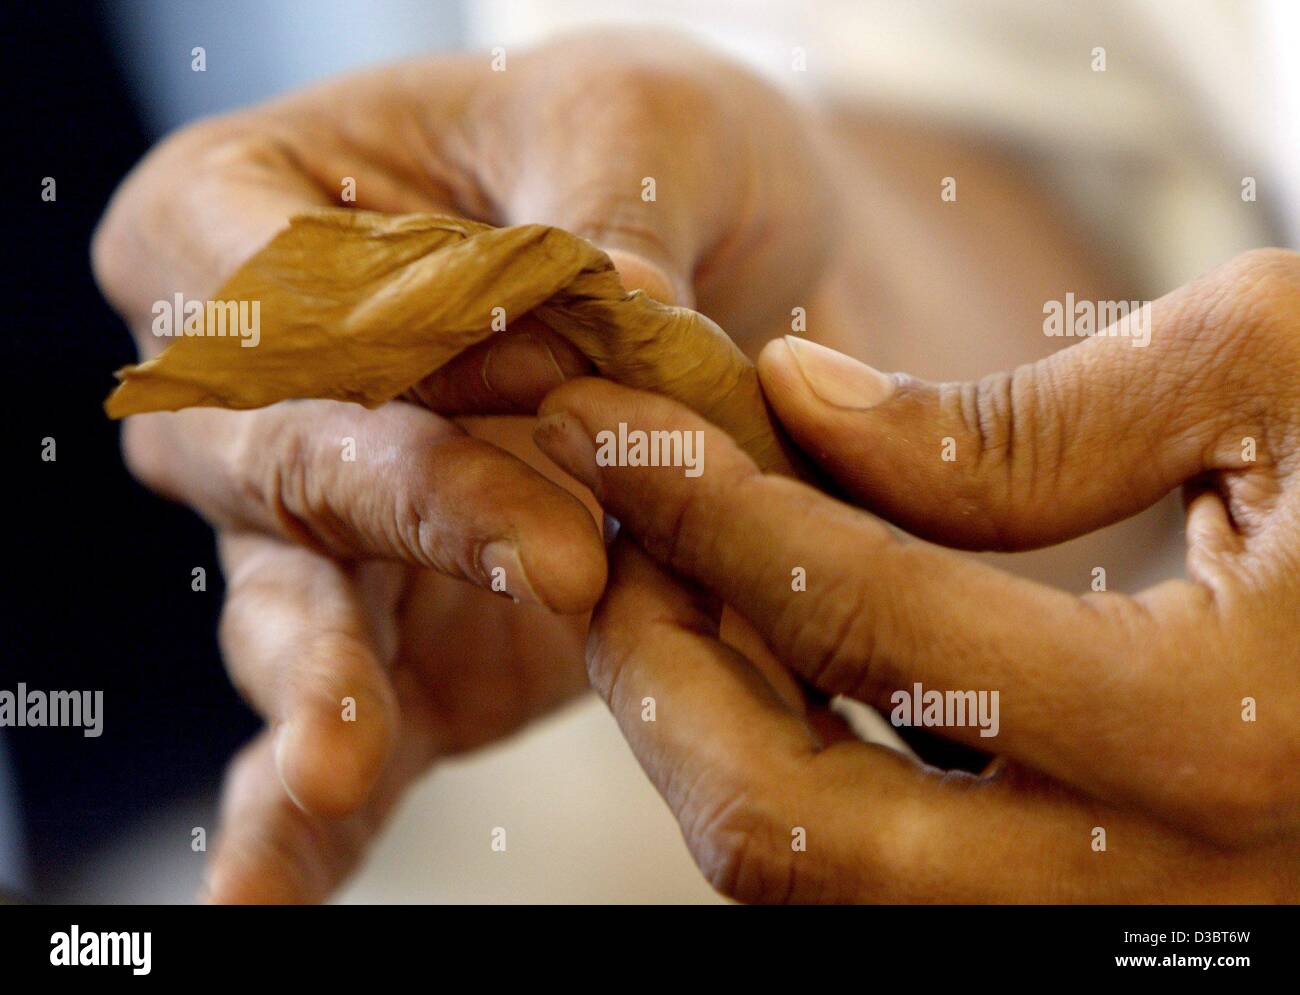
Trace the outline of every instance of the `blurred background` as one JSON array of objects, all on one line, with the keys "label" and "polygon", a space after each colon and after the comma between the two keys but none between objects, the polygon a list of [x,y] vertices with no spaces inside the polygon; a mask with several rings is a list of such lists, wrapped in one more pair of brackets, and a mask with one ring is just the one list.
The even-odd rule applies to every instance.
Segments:
[{"label": "blurred background", "polygon": [[[1013,0],[886,2],[527,2],[407,0],[121,0],[115,3],[5,5],[12,204],[7,265],[16,312],[5,345],[11,568],[6,572],[0,688],[104,689],[106,728],[98,740],[69,729],[0,729],[0,892],[20,899],[75,902],[190,901],[199,883],[203,858],[189,847],[193,827],[214,828],[214,800],[224,762],[258,728],[225,679],[214,640],[222,594],[211,534],[197,517],[142,490],[121,467],[116,427],[99,409],[115,368],[135,358],[128,334],[99,297],[87,266],[89,235],[113,188],[158,137],[185,122],[253,102],[347,69],[422,53],[531,43],[551,33],[596,22],[666,23],[700,35],[787,87],[832,107],[858,107],[1013,154],[1078,223],[1094,252],[1122,272],[1124,290],[1154,297],[1248,246],[1295,243],[1300,227],[1300,61],[1300,4],[1102,0],[1078,4]],[[645,780],[603,708],[590,697],[500,746],[437,769],[407,800],[368,864],[341,896],[343,901],[718,901],[691,864],[675,824]],[[1148,555],[1121,585],[1132,589],[1178,570],[1177,513],[1167,506],[1143,521],[1133,541]],[[987,372],[974,359],[880,339],[876,365],[949,378]],[[512,826],[509,854],[492,854],[482,841],[492,825]],[[1107,89],[1089,65],[1095,46],[1107,49]],[[38,197],[44,176],[58,179],[56,202]],[[207,592],[190,590],[194,567],[208,570]],[[1258,201],[1239,196],[1245,176],[1257,177]],[[39,459],[45,437],[57,439],[57,462]],[[206,52],[206,72],[190,69],[195,46]],[[806,54],[806,70],[792,71],[794,49]]]}]

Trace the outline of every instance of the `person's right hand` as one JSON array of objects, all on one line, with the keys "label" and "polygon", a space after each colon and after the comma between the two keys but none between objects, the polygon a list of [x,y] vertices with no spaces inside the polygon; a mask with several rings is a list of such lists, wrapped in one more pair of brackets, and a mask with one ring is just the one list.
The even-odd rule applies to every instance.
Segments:
[{"label": "person's right hand", "polygon": [[[1239,257],[1050,358],[973,381],[937,383],[876,371],[843,354],[791,337],[769,344],[759,361],[766,399],[794,442],[870,515],[792,479],[766,474],[721,431],[667,398],[584,377],[561,386],[544,401],[537,433],[545,451],[587,484],[622,528],[611,554],[611,581],[590,625],[588,670],[643,766],[672,809],[697,862],[720,891],[748,901],[1293,902],[1300,898],[1300,406],[1300,254],[1261,249]],[[1082,597],[1011,575],[937,546],[901,539],[885,522],[953,547],[1008,550],[1046,546],[1112,524],[1181,486],[1187,497],[1187,579],[1168,579],[1134,595],[1092,591]],[[816,691],[811,703],[844,694],[910,725],[923,706],[936,733],[999,758],[981,777],[937,769],[878,746],[825,737],[765,665],[726,641],[717,624],[720,605],[742,613],[762,638],[760,645]],[[698,476],[676,466],[598,461],[595,439],[620,424],[643,434],[700,431]]]},{"label": "person's right hand", "polygon": [[[224,837],[213,858],[208,887],[213,900],[322,898],[348,873],[401,789],[435,757],[500,736],[582,689],[581,619],[514,607],[446,578],[487,586],[502,567],[510,595],[577,617],[594,605],[605,583],[605,550],[582,502],[516,458],[438,415],[529,413],[549,388],[589,367],[561,338],[523,320],[427,379],[406,398],[373,411],[331,401],[295,401],[248,413],[201,409],[131,417],[122,435],[126,461],[146,485],[194,507],[217,528],[228,588],[221,640],[232,679],[270,725],[236,765],[226,789]],[[486,54],[421,61],[340,79],[258,108],[191,126],[166,140],[123,182],[96,234],[92,258],[101,289],[133,330],[143,359],[161,348],[149,331],[154,302],[206,297],[298,211],[333,204],[354,184],[356,208],[461,214],[499,224],[539,222],[566,227],[609,250],[629,287],[705,310],[732,332],[766,329],[799,302],[817,270],[827,214],[812,144],[798,115],[764,83],[679,38],[640,33],[631,39],[591,35],[509,55],[501,73]],[[347,438],[355,440],[355,462],[341,456]],[[355,700],[355,721],[343,721],[346,699]]]}]

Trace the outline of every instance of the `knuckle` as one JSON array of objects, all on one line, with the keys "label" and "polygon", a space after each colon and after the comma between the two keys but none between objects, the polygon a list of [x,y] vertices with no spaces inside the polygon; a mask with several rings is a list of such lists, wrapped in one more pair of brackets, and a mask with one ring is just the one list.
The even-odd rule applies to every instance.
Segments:
[{"label": "knuckle", "polygon": [[[742,507],[750,499],[748,493],[752,488],[764,486],[761,474],[751,465],[737,467],[734,474],[728,473],[726,483],[706,482],[704,477],[697,478],[688,485],[681,487],[659,539],[665,562],[674,569],[690,574],[693,565],[706,561],[712,554],[712,546],[726,530],[721,516],[729,514],[727,508]],[[723,490],[730,496],[726,501],[720,500]]]},{"label": "knuckle", "polygon": [[120,313],[125,313],[127,306],[127,293],[135,267],[131,260],[130,221],[126,209],[119,200],[115,200],[105,215],[101,218],[92,235],[90,255],[92,275],[100,291],[113,308]]},{"label": "knuckle", "polygon": [[872,624],[873,614],[868,593],[860,579],[840,579],[807,610],[791,601],[785,611],[782,627],[790,633],[787,644],[791,649],[791,662],[806,675],[811,684],[829,694],[856,694],[877,671],[874,662],[877,644]]},{"label": "knuckle", "polygon": [[[1009,464],[1007,457],[1013,441],[1012,436],[1016,427],[1013,418],[1013,379],[1011,373],[999,370],[976,381],[959,384],[952,402],[958,416],[958,423],[974,449],[973,457],[975,470],[1000,469]],[[986,474],[980,473],[975,479],[986,480]],[[959,462],[964,454],[959,452],[957,456]]]},{"label": "knuckle", "polygon": [[615,715],[622,714],[623,701],[620,692],[620,682],[628,664],[634,662],[641,640],[611,622],[598,606],[589,630],[585,653],[586,668],[590,684]]},{"label": "knuckle", "polygon": [[[1286,777],[1272,760],[1273,750],[1231,750],[1231,759],[1189,787],[1182,802],[1190,814],[1186,820],[1192,830],[1214,844],[1227,847],[1249,845],[1274,835],[1295,820],[1296,801]],[[1288,760],[1292,765],[1295,759],[1292,755]]]},{"label": "knuckle", "polygon": [[[935,841],[952,831],[950,825],[942,824],[934,814],[913,803],[902,804],[886,818],[879,819],[870,846],[861,847],[855,883],[858,900],[872,903],[925,902],[950,901],[954,899],[956,883],[936,865],[934,858]],[[975,901],[989,901],[988,895],[964,896]]]},{"label": "knuckle", "polygon": [[1280,345],[1292,359],[1300,357],[1300,327],[1296,319],[1300,309],[1300,254],[1283,249],[1258,249],[1246,254],[1233,263],[1242,273],[1235,294],[1247,334],[1255,345],[1265,350],[1264,355],[1275,357]]},{"label": "knuckle", "polygon": [[616,100],[630,113],[671,124],[704,119],[717,114],[716,102],[706,82],[680,66],[646,62],[635,62],[606,69],[603,80]]},{"label": "knuckle", "polygon": [[228,675],[236,690],[244,700],[256,705],[258,690],[272,674],[279,674],[274,664],[279,653],[289,648],[283,644],[288,635],[297,630],[296,619],[288,615],[275,596],[276,587],[261,576],[262,571],[256,563],[247,563],[228,574],[225,595],[217,623],[218,646]]},{"label": "knuckle", "polygon": [[1293,299],[1300,290],[1300,254],[1291,250],[1275,248],[1260,248],[1241,253],[1227,264],[1226,278],[1229,285],[1240,298],[1248,302],[1269,305],[1281,300]]},{"label": "knuckle", "polygon": [[[1006,371],[999,371],[975,381],[941,387],[940,406],[946,416],[943,422],[954,424],[959,432],[952,467],[954,472],[952,495],[959,512],[972,521],[987,521],[991,533],[997,533],[997,518],[988,512],[1006,504],[1017,485],[1015,455],[1019,438],[1020,420],[1016,409],[1014,375]],[[997,548],[1004,545],[996,534],[991,534],[981,544]]]},{"label": "knuckle", "polygon": [[710,534],[707,530],[708,522],[712,516],[711,503],[703,493],[704,488],[685,488],[661,539],[665,548],[665,559],[671,568],[680,569],[694,559],[700,540],[707,541]]},{"label": "knuckle", "polygon": [[[650,109],[676,113],[689,120],[694,112],[714,106],[713,88],[707,76],[699,72],[695,62],[674,55],[664,56],[665,47],[633,45],[616,34],[598,31],[559,40],[539,52],[538,64],[565,54],[560,50],[575,49],[581,52],[583,71],[571,77],[575,97],[589,103],[591,93],[600,93],[602,106],[617,113],[630,109],[640,112]],[[661,30],[656,33],[678,51],[698,46],[687,34]]]},{"label": "knuckle", "polygon": [[448,509],[471,506],[484,495],[498,492],[501,483],[490,460],[481,458],[480,443],[470,436],[432,437],[422,446],[431,459],[411,466],[394,481],[391,514],[384,516],[384,523],[391,521],[394,534],[391,541],[415,561],[440,571],[473,578],[478,575],[477,555],[481,544],[464,526],[457,527],[458,518],[448,514]]},{"label": "knuckle", "polygon": [[316,522],[323,510],[318,490],[311,486],[310,471],[309,444],[296,420],[287,418],[275,422],[267,447],[274,456],[259,467],[259,461],[250,453],[239,463],[253,473],[248,482],[254,488],[260,487],[263,501],[277,517],[308,523]]},{"label": "knuckle", "polygon": [[162,140],[130,175],[114,195],[92,236],[90,252],[92,273],[101,291],[116,310],[130,318],[139,305],[133,292],[139,283],[141,257],[154,249],[154,238],[171,227],[176,215],[186,213],[190,202],[184,195],[195,180],[204,159],[204,151],[219,143],[227,132],[218,118],[189,124]]},{"label": "knuckle", "polygon": [[1280,340],[1294,356],[1300,344],[1295,318],[1300,297],[1300,253],[1282,249],[1267,248],[1250,250],[1237,256],[1207,278],[1200,294],[1193,295],[1193,302],[1200,312],[1197,320],[1186,323],[1192,343],[1214,354],[1223,352],[1225,340],[1236,349],[1257,349],[1264,358],[1272,358]]},{"label": "knuckle", "polygon": [[[1115,726],[1141,731],[1140,742],[1128,736],[1117,737],[1096,760],[1123,774],[1115,784],[1120,794],[1161,819],[1217,846],[1243,846],[1295,827],[1300,810],[1300,739],[1285,721],[1273,726],[1244,720],[1235,711],[1224,715],[1218,701],[1239,702],[1241,674],[1252,673],[1253,695],[1270,696],[1267,666],[1257,670],[1258,662],[1268,658],[1273,637],[1243,638],[1235,620],[1211,628],[1201,622],[1214,603],[1212,594],[1195,585],[1181,583],[1170,591],[1182,615],[1171,617],[1168,605],[1159,606],[1165,625],[1151,626],[1151,606],[1126,596],[1106,596],[1112,618],[1119,623],[1120,640],[1111,656],[1122,655],[1130,662],[1122,681],[1112,680],[1097,704],[1105,700]],[[1187,717],[1187,721],[1152,730],[1145,717],[1158,707]],[[1094,643],[1103,654],[1107,640]]]},{"label": "knuckle", "polygon": [[274,411],[260,412],[246,419],[226,453],[228,479],[233,480],[237,507],[255,509],[271,519],[284,533],[310,547],[319,547],[322,539],[337,531],[337,521],[327,499],[327,490],[313,471],[313,447],[301,418],[294,417],[294,402],[289,402]]},{"label": "knuckle", "polygon": [[255,611],[255,606],[249,604],[247,596],[228,591],[219,616],[217,628],[218,645],[227,676],[236,692],[242,699],[255,707],[258,701],[256,680],[257,674],[250,672],[248,656],[244,651],[251,616]]},{"label": "knuckle", "polygon": [[941,386],[940,407],[947,421],[958,428],[953,499],[959,512],[972,522],[985,522],[986,534],[979,539],[980,547],[998,550],[1019,549],[1026,540],[1016,532],[1015,517],[1006,512],[1033,501],[1056,484],[1045,472],[1060,465],[1061,434],[1056,404],[1068,400],[1062,392],[1070,385],[1053,380],[1051,363],[1023,365],[1012,371],[997,371],[976,381]]},{"label": "knuckle", "polygon": [[218,639],[224,654],[229,654],[234,646],[251,630],[261,630],[281,634],[291,632],[293,627],[285,624],[289,620],[281,617],[279,599],[280,584],[270,558],[266,553],[258,552],[233,562],[229,557],[222,558],[226,582],[224,599],[218,621]]},{"label": "knuckle", "polygon": [[727,897],[746,904],[773,904],[794,900],[798,892],[792,851],[781,821],[773,816],[757,794],[751,791],[739,790],[724,795],[721,799],[701,808],[692,821],[686,835],[688,846],[700,870],[715,890]]},{"label": "knuckle", "polygon": [[[229,669],[232,661],[238,657],[237,649],[247,621],[248,607],[245,595],[228,585],[226,596],[219,614],[217,628],[217,638],[219,650]],[[236,681],[236,690],[243,691]]]},{"label": "knuckle", "polygon": [[151,158],[182,157],[188,159],[201,157],[203,151],[228,138],[232,133],[229,117],[213,116],[190,122],[178,128],[163,138],[151,155]]},{"label": "knuckle", "polygon": [[[375,665],[374,650],[365,636],[347,619],[307,630],[301,641],[301,669],[294,674],[300,690],[321,701],[327,709],[332,708],[345,696],[372,701],[387,698],[387,685]],[[384,709],[368,709],[366,721],[384,721],[388,715]]]},{"label": "knuckle", "polygon": [[[845,694],[865,700],[873,700],[898,677],[891,659],[909,659],[911,639],[903,624],[906,613],[897,612],[876,594],[871,576],[854,569],[828,583],[826,594],[810,604],[794,599],[788,601],[776,626],[776,644],[788,648],[787,661],[814,686],[829,694]],[[861,560],[867,562],[883,557],[908,557],[908,547],[885,535]],[[906,562],[889,570],[907,569]]]}]

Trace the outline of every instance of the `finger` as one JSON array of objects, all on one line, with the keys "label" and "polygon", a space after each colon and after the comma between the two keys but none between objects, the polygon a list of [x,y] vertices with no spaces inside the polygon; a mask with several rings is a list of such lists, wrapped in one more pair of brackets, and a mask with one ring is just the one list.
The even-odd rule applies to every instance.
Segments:
[{"label": "finger", "polygon": [[[656,559],[719,596],[749,619],[782,661],[826,694],[846,693],[892,712],[895,692],[929,689],[998,694],[999,720],[976,721],[973,709],[960,725],[937,730],[968,745],[1009,753],[1074,783],[1129,786],[1135,731],[1148,728],[1142,711],[1151,705],[1145,661],[1177,625],[1162,623],[1162,611],[1124,599],[1084,600],[1020,579],[951,552],[895,538],[883,523],[787,478],[762,475],[725,435],[669,400],[597,380],[579,379],[558,389],[544,401],[536,439],[544,451],[591,488],[601,503]],[[704,433],[698,476],[688,476],[680,466],[597,465],[594,439],[612,440],[622,431]],[[1191,598],[1183,614],[1198,611],[1204,599]],[[1096,729],[1109,731],[1099,744]]]},{"label": "finger", "polygon": [[760,885],[733,881],[732,839],[746,837],[758,823],[746,803],[771,783],[789,784],[799,760],[812,754],[814,734],[738,652],[719,643],[713,605],[671,579],[622,536],[611,549],[611,581],[593,616],[587,648],[588,669],[593,687],[607,703],[644,770],[670,806],[699,865],[714,886],[726,894]]},{"label": "finger", "polygon": [[[331,204],[331,199],[303,169],[294,153],[273,137],[255,132],[246,116],[233,116],[200,123],[179,131],[157,146],[115,193],[93,236],[92,263],[101,290],[131,327],[143,358],[159,353],[167,342],[147,332],[154,303],[180,292],[197,297],[208,294],[287,223],[292,214]],[[178,237],[179,232],[201,232],[203,237]]]},{"label": "finger", "polygon": [[265,729],[233,759],[223,785],[220,809],[220,830],[208,864],[201,896],[205,901],[227,904],[311,903],[325,900],[355,869],[407,787],[432,760],[427,726],[407,713],[394,756],[366,803],[352,814],[339,819],[309,815],[290,799],[276,773],[274,733]]},{"label": "finger", "polygon": [[[696,288],[717,300],[745,296],[753,312],[786,307],[791,288],[814,275],[826,241],[804,219],[825,212],[817,194],[823,189],[802,115],[778,91],[738,67],[710,58],[686,38],[655,46],[607,35],[560,40],[511,66],[512,85],[476,106],[469,129],[481,146],[490,140],[492,168],[482,170],[481,181],[509,224],[548,223],[573,231],[609,251],[627,286],[666,303],[694,306]],[[585,67],[580,74],[555,74],[554,64],[570,60]]]},{"label": "finger", "polygon": [[346,868],[356,862],[359,850],[345,834],[321,832],[317,820],[297,806],[288,796],[276,772],[274,735],[266,729],[232,761],[221,795],[220,832],[213,848],[200,897],[205,901],[223,904],[287,904],[323,901]]},{"label": "finger", "polygon": [[414,405],[396,402],[375,410],[325,401],[300,401],[252,412],[192,411],[132,418],[126,437],[127,456],[137,474],[158,490],[183,498],[220,526],[264,532],[303,543],[342,558],[388,558],[435,570],[565,613],[588,611],[604,585],[604,547],[590,514],[576,498],[509,454]]},{"label": "finger", "polygon": [[962,548],[1017,549],[1057,543],[1132,515],[1190,479],[1210,471],[1248,469],[1241,452],[1242,437],[1261,438],[1259,383],[1240,372],[1272,349],[1268,315],[1299,285],[1293,260],[1283,253],[1258,253],[1236,261],[1106,326],[1098,335],[1034,363],[968,383],[927,383],[900,375],[886,376],[847,356],[794,336],[768,344],[758,363],[767,398],[797,444],[816,459],[857,499],[919,536]]},{"label": "finger", "polygon": [[[477,75],[463,60],[435,59],[416,65],[383,68],[330,81],[251,110],[205,119],[178,130],[156,146],[115,193],[92,241],[92,259],[97,280],[108,298],[132,327],[143,358],[157,354],[168,342],[149,333],[153,304],[177,294],[203,300],[298,213],[341,204],[392,214],[416,212],[454,213],[453,205],[467,194],[441,160],[433,163],[419,151],[422,141],[393,141],[393,136],[432,128],[437,132],[451,131],[439,119],[464,103]],[[353,179],[354,200],[346,200],[339,178]],[[356,113],[340,116],[341,100]]]},{"label": "finger", "polygon": [[709,603],[673,579],[632,543],[620,537],[611,554],[611,583],[592,620],[587,661],[593,684],[606,700],[638,759],[676,816],[694,858],[715,888],[740,901],[908,902],[1111,901],[1275,900],[1283,890],[1269,870],[1269,856],[1231,854],[1185,838],[1149,820],[1113,810],[1005,765],[997,778],[943,775],[882,748],[844,741],[815,753],[810,731],[737,654],[716,640]]},{"label": "finger", "polygon": [[441,415],[533,414],[546,393],[569,378],[594,372],[591,363],[566,339],[527,315],[506,330],[467,350],[411,388],[409,397]]},{"label": "finger", "polygon": [[[1171,580],[1132,597],[1109,593],[1077,597],[1010,575],[952,551],[897,538],[883,523],[788,478],[761,474],[727,436],[670,400],[590,378],[563,385],[545,400],[536,437],[544,450],[590,487],[604,508],[656,558],[719,597],[750,620],[783,662],[825,693],[849,693],[889,713],[894,722],[927,728],[979,750],[1002,752],[1092,795],[1143,809],[1209,838],[1235,843],[1278,831],[1285,823],[1285,761],[1259,762],[1259,736],[1288,743],[1287,710],[1268,720],[1241,722],[1242,680],[1285,694],[1270,663],[1279,634],[1259,614],[1261,606],[1286,604],[1288,580],[1279,576],[1262,601],[1242,576],[1223,575],[1217,588]],[[700,432],[689,467],[666,465],[674,432],[681,443]],[[614,443],[634,432],[645,433],[639,459]],[[1194,721],[1153,723],[1151,715],[1195,717]],[[659,439],[658,459],[649,459],[652,438]],[[596,460],[596,438],[606,458]]]},{"label": "finger", "polygon": [[1189,576],[1210,584],[1234,563],[1245,547],[1242,538],[1235,529],[1226,508],[1222,495],[1203,481],[1193,481],[1184,487],[1183,493],[1186,516],[1187,562]]},{"label": "finger", "polygon": [[[483,136],[495,140],[494,158],[508,160],[483,177],[508,224],[541,223],[558,226],[589,239],[612,254],[629,289],[643,289],[655,299],[690,307],[694,302],[692,282],[696,261],[725,221],[727,204],[698,204],[699,192],[706,184],[695,164],[715,159],[687,155],[662,136],[680,134],[693,111],[685,99],[671,102],[638,81],[645,78],[609,52],[583,50],[589,73],[597,70],[591,59],[607,60],[611,86],[597,98],[590,93],[587,77],[555,77],[551,63],[525,57],[514,69],[516,87],[481,109]],[[548,115],[520,114],[512,109],[521,96],[534,105],[538,91],[547,93]],[[647,178],[674,191],[661,202],[645,194]],[[582,142],[556,141],[557,127],[582,134]],[[508,121],[513,128],[508,147],[500,147],[501,123]],[[702,97],[692,101],[694,112],[716,114]],[[550,59],[564,57],[552,50]]]},{"label": "finger", "polygon": [[1296,876],[1276,872],[1287,843],[1242,850],[1227,849],[1190,837],[1136,811],[1107,805],[1012,763],[985,777],[919,767],[886,750],[846,741],[821,752],[809,766],[814,795],[826,807],[808,809],[805,856],[829,866],[815,869],[824,890],[851,889],[849,900],[897,903],[1148,903],[1277,902],[1296,891]]},{"label": "finger", "polygon": [[[622,538],[612,546],[610,587],[593,616],[588,645],[588,667],[593,686],[620,717],[648,708],[646,696],[653,698],[655,716],[668,711],[681,719],[659,728],[642,719],[626,724],[623,732],[631,740],[672,751],[675,736],[690,734],[692,711],[699,717],[720,706],[705,704],[705,699],[725,701],[730,721],[711,731],[710,745],[696,744],[707,763],[725,764],[734,752],[757,753],[776,762],[809,754],[814,741],[801,717],[743,656],[720,642],[714,604],[705,596],[669,578],[648,556]],[[699,655],[702,647],[718,658],[703,672],[690,665],[674,666],[678,654]],[[643,681],[643,647],[655,647],[655,685]],[[647,773],[666,784],[671,769],[657,767]]]},{"label": "finger", "polygon": [[307,812],[337,817],[355,810],[369,796],[391,753],[398,720],[396,699],[353,580],[339,564],[314,552],[252,533],[222,535],[218,544],[228,588],[220,628],[223,656],[233,682],[274,729],[274,764],[287,793]]}]

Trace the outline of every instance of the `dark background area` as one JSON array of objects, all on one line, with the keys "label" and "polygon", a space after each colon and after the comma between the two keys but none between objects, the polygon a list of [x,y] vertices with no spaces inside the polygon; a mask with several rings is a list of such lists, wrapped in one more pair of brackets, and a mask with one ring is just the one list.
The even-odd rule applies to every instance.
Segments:
[{"label": "dark background area", "polygon": [[[149,494],[129,477],[118,452],[118,428],[101,410],[115,368],[135,358],[128,332],[98,294],[89,267],[89,237],[114,187],[149,146],[128,97],[94,4],[5,4],[2,35],[9,40],[6,73],[9,190],[5,261],[9,322],[3,340],[8,566],[5,572],[0,689],[104,690],[104,734],[86,739],[79,729],[0,729],[14,761],[35,900],[57,891],[60,879],[125,824],[166,801],[217,781],[227,756],[257,725],[225,679],[214,638],[222,591],[211,532],[193,513]],[[57,181],[57,201],[41,200],[42,179],[50,175]],[[191,570],[206,567],[207,592],[191,590]],[[45,437],[56,439],[57,461],[40,458]]]}]

